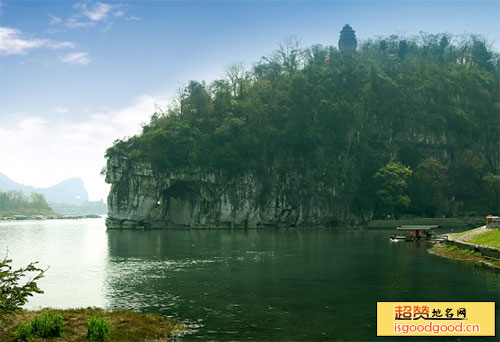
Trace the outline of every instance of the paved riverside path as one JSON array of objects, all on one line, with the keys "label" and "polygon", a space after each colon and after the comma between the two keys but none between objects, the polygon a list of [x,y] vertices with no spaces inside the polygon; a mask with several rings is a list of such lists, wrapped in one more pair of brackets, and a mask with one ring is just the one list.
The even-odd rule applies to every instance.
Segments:
[{"label": "paved riverside path", "polygon": [[489,229],[485,226],[481,226],[481,227],[474,229],[471,231],[463,235],[457,237],[452,235],[448,235],[448,239],[462,242],[466,242],[473,237],[479,234],[495,230],[493,229]]}]

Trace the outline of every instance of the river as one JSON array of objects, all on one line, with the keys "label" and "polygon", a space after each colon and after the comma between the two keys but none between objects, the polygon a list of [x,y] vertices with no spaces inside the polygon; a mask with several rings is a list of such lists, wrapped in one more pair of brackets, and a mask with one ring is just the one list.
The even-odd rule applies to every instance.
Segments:
[{"label": "river", "polygon": [[[74,220],[21,221],[0,222],[0,253],[7,253],[17,267],[38,260],[42,268],[48,268],[39,285],[45,293],[31,298],[26,308],[56,307],[61,308],[96,306],[111,309],[127,308],[147,312],[154,312],[186,322],[192,333],[181,337],[182,341],[277,340],[345,340],[353,341],[401,340],[397,338],[376,338],[376,301],[496,301],[497,337],[500,314],[498,304],[500,297],[498,272],[484,267],[476,267],[429,254],[430,243],[389,242],[390,230],[377,230],[195,230],[106,231],[103,218]],[[478,340],[497,341],[496,336]],[[447,338],[452,341],[467,340],[463,338]]]}]

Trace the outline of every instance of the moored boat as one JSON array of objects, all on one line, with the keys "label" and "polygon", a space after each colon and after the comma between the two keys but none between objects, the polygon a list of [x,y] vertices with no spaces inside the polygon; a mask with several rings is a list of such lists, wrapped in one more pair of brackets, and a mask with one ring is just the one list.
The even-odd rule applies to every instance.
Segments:
[{"label": "moored boat", "polygon": [[404,226],[398,227],[395,229],[399,232],[405,232],[404,235],[393,234],[390,239],[393,241],[428,241],[441,242],[447,239],[447,235],[438,235],[433,231],[441,226],[437,225],[406,225]]}]

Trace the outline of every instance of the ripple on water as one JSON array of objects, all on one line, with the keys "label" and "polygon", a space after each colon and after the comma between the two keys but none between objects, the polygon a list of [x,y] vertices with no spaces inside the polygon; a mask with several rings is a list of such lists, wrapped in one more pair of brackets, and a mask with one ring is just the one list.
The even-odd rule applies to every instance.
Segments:
[{"label": "ripple on water", "polygon": [[155,283],[167,281],[173,277],[174,272],[183,272],[203,267],[203,265],[217,262],[213,260],[146,260],[138,258],[112,258],[107,266],[106,289],[106,294],[111,308],[124,308],[136,310],[155,310],[161,312],[170,312],[179,306],[180,297],[168,291],[157,292],[154,288]]},{"label": "ripple on water", "polygon": [[[9,249],[9,255],[21,265],[36,260],[51,268],[40,284],[45,293],[30,299],[31,305],[70,307],[94,305],[114,309],[130,309],[145,312],[155,312],[187,324],[188,330],[182,341],[285,340],[374,340],[374,304],[378,300],[402,300],[499,301],[497,273],[484,269],[477,269],[428,254],[426,244],[389,243],[387,231],[272,231],[268,230],[230,231],[106,231],[103,221],[24,223],[0,227],[0,251]],[[484,338],[491,342],[496,338]],[[500,313],[497,305],[497,318]]]}]

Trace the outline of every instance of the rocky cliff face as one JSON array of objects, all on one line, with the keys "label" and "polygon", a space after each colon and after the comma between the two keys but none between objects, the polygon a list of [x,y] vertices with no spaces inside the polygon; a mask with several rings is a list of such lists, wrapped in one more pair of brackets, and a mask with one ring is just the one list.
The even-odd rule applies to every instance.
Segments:
[{"label": "rocky cliff face", "polygon": [[[212,173],[202,169],[178,169],[161,173],[152,168],[149,163],[133,161],[125,157],[109,157],[107,163],[106,182],[112,184],[108,199],[108,218],[106,223],[108,228],[254,228],[270,226],[275,227],[310,227],[355,226],[368,222],[374,213],[370,210],[353,212],[353,200],[360,191],[359,187],[363,177],[371,177],[372,173],[363,176],[362,167],[349,153],[359,142],[360,132],[351,132],[345,153],[339,154],[335,163],[320,170],[314,168],[279,165],[271,166],[261,174],[248,173],[235,177],[228,177],[221,173]],[[441,160],[446,165],[450,164],[449,137],[434,134],[415,128],[397,134],[386,128],[374,139],[390,158],[402,158],[404,152],[400,147],[405,141],[424,145],[427,151]],[[499,162],[495,158],[491,163],[495,169]],[[482,157],[487,160],[488,152]]]},{"label": "rocky cliff face", "polygon": [[[250,173],[236,178],[229,178],[219,174],[207,173],[200,170],[179,170],[162,174],[156,174],[149,164],[133,162],[123,157],[113,157],[108,159],[106,181],[112,185],[108,200],[109,214],[106,224],[110,228],[255,228],[268,226],[281,227],[289,227],[334,226],[340,224],[357,224],[357,219],[349,213],[347,206],[340,200],[339,190],[332,186],[328,186],[307,175],[284,174],[270,170],[267,176],[258,176]],[[339,184],[340,188],[346,184]]]}]

